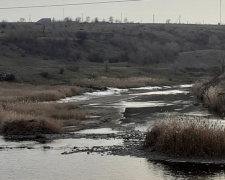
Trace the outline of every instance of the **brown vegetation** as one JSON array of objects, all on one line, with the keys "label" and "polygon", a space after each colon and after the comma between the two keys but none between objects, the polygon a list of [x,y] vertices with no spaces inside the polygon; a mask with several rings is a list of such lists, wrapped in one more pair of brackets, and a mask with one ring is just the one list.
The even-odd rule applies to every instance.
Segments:
[{"label": "brown vegetation", "polygon": [[154,126],[147,134],[144,144],[144,148],[149,148],[153,151],[170,155],[180,156],[185,157],[225,157],[225,128],[220,121],[216,121],[203,119],[195,117],[194,118],[188,117],[172,117],[169,119],[167,119],[156,124]]},{"label": "brown vegetation", "polygon": [[169,83],[168,80],[164,79],[160,79],[145,77],[138,77],[120,78],[115,78],[99,77],[101,78],[94,79],[90,79],[74,80],[74,84],[85,85],[110,87],[125,88],[131,88],[148,86],[163,85],[165,85]]},{"label": "brown vegetation", "polygon": [[53,86],[37,86],[26,84],[7,83],[1,82],[0,85],[0,101],[3,102],[7,102],[12,101],[10,102],[17,101],[29,101],[34,102],[34,101],[38,102],[49,101],[54,101],[67,97],[82,94],[85,90],[85,89],[75,86],[59,86],[61,85]]},{"label": "brown vegetation", "polygon": [[86,113],[80,109],[79,105],[72,103],[63,103],[45,102],[48,101],[55,101],[65,97],[75,95],[84,92],[84,89],[76,87],[64,86],[35,86],[29,85],[15,84],[1,83],[0,90],[0,101],[1,99],[0,111],[1,133],[6,134],[24,134],[47,133],[59,133],[64,131],[64,126],[78,124],[80,121],[85,119]]},{"label": "brown vegetation", "polygon": [[225,109],[225,98],[224,91],[223,86],[224,88],[224,83],[222,79],[215,80],[215,77],[214,79],[208,80],[202,80],[195,83],[193,87],[193,92],[196,96],[199,100],[200,99],[203,104],[204,105],[214,111],[218,112],[223,115],[224,115]]}]

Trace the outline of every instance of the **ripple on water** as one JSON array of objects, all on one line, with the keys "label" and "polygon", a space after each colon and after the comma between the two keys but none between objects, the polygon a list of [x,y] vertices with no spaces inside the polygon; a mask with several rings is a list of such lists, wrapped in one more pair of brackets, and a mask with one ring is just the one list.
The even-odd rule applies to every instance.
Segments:
[{"label": "ripple on water", "polygon": [[58,101],[59,103],[66,102],[75,102],[91,100],[92,99],[102,97],[114,95],[117,96],[121,95],[121,93],[129,91],[127,90],[129,89],[124,89],[112,88],[108,88],[108,90],[104,91],[87,92],[83,94],[84,95],[70,97],[62,99]]},{"label": "ripple on water", "polygon": [[87,129],[79,131],[74,132],[76,133],[85,134],[108,134],[117,133],[120,131],[113,130],[110,128],[100,128],[98,129]]},{"label": "ripple on water", "polygon": [[95,179],[100,180],[114,180],[118,179],[127,180],[145,180],[149,179],[154,180],[161,180],[168,179],[166,180],[181,179],[206,179],[215,180],[224,178],[224,171],[219,170],[211,171],[202,170],[196,172],[195,168],[183,170],[186,168],[184,167],[178,166],[179,168],[174,167],[174,165],[165,165],[149,162],[143,158],[138,158],[123,156],[111,156],[89,155],[82,153],[66,155],[61,155],[58,150],[45,151],[36,149],[32,150],[24,150],[22,151],[18,150],[4,151],[0,153],[0,157],[1,179],[7,180],[12,179],[22,180],[27,179],[44,180],[42,179],[55,180],[71,180],[75,179],[84,180],[91,180]]},{"label": "ripple on water", "polygon": [[131,94],[135,96],[150,95],[168,95],[183,94],[188,94],[189,92],[190,91],[180,90],[164,90],[160,91],[154,91],[142,93],[134,94]]}]

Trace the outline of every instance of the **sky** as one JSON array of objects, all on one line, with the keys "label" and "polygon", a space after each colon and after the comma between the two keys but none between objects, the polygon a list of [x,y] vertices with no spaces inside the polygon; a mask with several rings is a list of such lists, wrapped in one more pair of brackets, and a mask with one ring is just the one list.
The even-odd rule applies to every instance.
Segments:
[{"label": "sky", "polygon": [[[165,23],[168,18],[171,23],[176,23],[180,15],[181,17],[181,23],[202,24],[217,24],[220,20],[220,0],[145,0],[137,2],[128,2],[118,3],[104,4],[86,5],[74,6],[54,7],[40,8],[18,9],[12,9],[4,10],[0,9],[0,21],[5,20],[9,22],[17,22],[20,18],[24,18],[28,21],[36,22],[38,20],[42,18],[53,18],[53,17],[57,20],[61,20],[65,17],[70,17],[74,19],[83,15],[84,19],[88,16],[92,19],[98,16],[99,20],[103,19],[108,20],[110,16],[119,19],[127,17],[128,21],[148,23],[153,23],[153,16],[154,14],[155,23]],[[53,4],[70,4],[88,2],[113,1],[114,0],[6,0],[0,0],[0,8],[20,6],[48,5]],[[222,24],[225,24],[225,0],[222,0]]]}]

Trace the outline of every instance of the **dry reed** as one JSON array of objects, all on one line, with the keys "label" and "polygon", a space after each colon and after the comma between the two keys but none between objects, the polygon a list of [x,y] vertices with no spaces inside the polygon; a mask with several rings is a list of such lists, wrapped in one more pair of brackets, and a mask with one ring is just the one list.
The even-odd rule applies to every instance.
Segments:
[{"label": "dry reed", "polygon": [[221,121],[204,119],[197,117],[170,117],[160,122],[155,124],[153,128],[148,132],[144,144],[144,148],[149,148],[153,151],[166,154],[171,155],[186,157],[225,157],[225,128],[222,124]]},{"label": "dry reed", "polygon": [[72,103],[56,103],[52,102],[46,103],[46,101],[54,101],[58,99],[83,93],[85,89],[71,86],[38,86],[19,84],[0,83],[0,99],[1,103],[0,108],[0,129],[3,134],[23,134],[46,133],[59,133],[64,131],[63,127],[68,124],[73,125],[77,124],[86,117],[86,113],[80,109],[79,105]]}]

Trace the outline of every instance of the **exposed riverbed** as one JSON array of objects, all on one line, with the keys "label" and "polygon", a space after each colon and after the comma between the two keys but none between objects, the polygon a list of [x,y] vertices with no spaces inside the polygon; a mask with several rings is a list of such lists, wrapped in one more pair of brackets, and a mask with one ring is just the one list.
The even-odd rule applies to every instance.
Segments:
[{"label": "exposed riverbed", "polygon": [[199,104],[195,104],[194,96],[189,92],[191,85],[176,86],[150,87],[127,89],[122,89],[110,88],[106,91],[87,93],[83,95],[60,100],[59,102],[79,102],[86,111],[89,112],[87,120],[79,126],[71,126],[65,127],[71,132],[66,134],[53,136],[50,138],[53,140],[44,144],[32,141],[7,141],[0,137],[0,153],[1,159],[0,166],[2,179],[15,179],[22,180],[29,179],[41,180],[45,179],[52,180],[70,180],[74,179],[85,180],[105,180],[107,179],[112,180],[116,179],[131,180],[142,179],[140,180],[155,179],[225,179],[224,166],[220,165],[214,166],[207,164],[202,165],[190,163],[177,163],[153,161],[154,158],[148,158],[145,151],[141,150],[141,142],[143,141],[145,132],[151,127],[153,123],[165,117],[165,115],[171,114],[197,116],[210,116],[209,112]]}]

